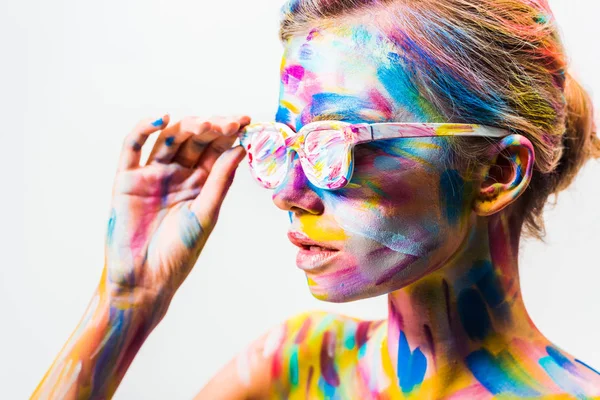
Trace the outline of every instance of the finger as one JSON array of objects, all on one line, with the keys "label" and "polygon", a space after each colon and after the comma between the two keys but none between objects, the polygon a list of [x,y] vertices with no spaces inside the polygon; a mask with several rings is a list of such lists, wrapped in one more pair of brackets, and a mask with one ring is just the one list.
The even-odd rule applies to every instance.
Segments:
[{"label": "finger", "polygon": [[210,122],[212,123],[214,129],[221,132],[226,136],[232,135],[236,133],[243,127],[250,123],[250,117],[243,115],[235,115],[237,116],[226,117],[218,116],[210,118]]},{"label": "finger", "polygon": [[226,119],[214,120],[213,125],[213,129],[221,130],[223,132],[224,136],[213,141],[207,148],[199,159],[196,166],[197,168],[201,168],[208,172],[209,172],[218,158],[226,151],[230,149],[237,139],[237,133],[250,122],[250,118],[246,116],[236,117],[236,120]]},{"label": "finger", "polygon": [[[197,164],[201,156],[210,143],[215,139],[214,135],[204,135],[205,131],[190,136],[180,147],[172,161],[188,168],[194,168]],[[241,128],[249,124],[251,120],[250,117],[243,115],[238,115],[231,117],[213,117],[209,119],[212,133],[216,134],[229,135],[237,133]]]},{"label": "finger", "polygon": [[146,119],[137,124],[137,125],[125,139],[123,145],[119,161],[118,168],[119,171],[140,167],[141,151],[143,146],[147,140],[149,135],[162,129],[167,126],[170,120],[170,116],[166,113],[162,118],[156,119]]},{"label": "finger", "polygon": [[225,152],[231,148],[235,141],[236,141],[237,137],[233,136],[223,136],[210,143],[198,161],[196,167],[204,170],[210,173],[213,166],[220,156]]},{"label": "finger", "polygon": [[191,204],[191,208],[201,225],[210,231],[216,222],[223,201],[233,181],[237,167],[244,158],[246,152],[242,146],[236,146],[223,154],[213,167],[200,194]]},{"label": "finger", "polygon": [[222,137],[222,132],[218,129],[214,129],[211,123],[207,121],[206,124],[206,128],[201,130],[198,134],[191,135],[180,147],[178,152],[173,158],[173,162],[176,162],[187,168],[194,168],[202,155],[209,146],[212,143]]},{"label": "finger", "polygon": [[175,124],[164,129],[159,136],[148,159],[148,164],[153,163],[170,163],[184,142],[193,135],[199,135],[206,136],[207,141],[213,140],[221,134],[210,132],[210,123],[203,119],[196,117],[186,117]]}]

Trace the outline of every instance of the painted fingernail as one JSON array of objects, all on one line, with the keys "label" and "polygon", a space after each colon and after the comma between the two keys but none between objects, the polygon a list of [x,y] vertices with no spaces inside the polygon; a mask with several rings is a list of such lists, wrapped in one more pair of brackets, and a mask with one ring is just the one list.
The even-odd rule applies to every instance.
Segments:
[{"label": "painted fingernail", "polygon": [[150,124],[155,127],[161,126],[165,123],[164,122],[163,118],[160,118],[156,120]]},{"label": "painted fingernail", "polygon": [[175,141],[175,137],[173,136],[171,136],[169,137],[165,140],[166,147],[167,145],[168,147],[172,146]]}]

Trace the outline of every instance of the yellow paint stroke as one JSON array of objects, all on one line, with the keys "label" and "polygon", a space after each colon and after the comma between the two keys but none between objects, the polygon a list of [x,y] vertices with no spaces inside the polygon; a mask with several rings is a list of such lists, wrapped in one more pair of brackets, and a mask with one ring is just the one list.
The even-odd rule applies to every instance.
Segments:
[{"label": "yellow paint stroke", "polygon": [[300,221],[302,232],[309,236],[312,240],[319,241],[342,241],[348,239],[345,231],[321,216],[310,215],[306,215],[301,217]]},{"label": "yellow paint stroke", "polygon": [[281,100],[280,103],[280,105],[288,109],[294,113],[295,114],[299,114],[299,109],[290,102],[286,100]]}]

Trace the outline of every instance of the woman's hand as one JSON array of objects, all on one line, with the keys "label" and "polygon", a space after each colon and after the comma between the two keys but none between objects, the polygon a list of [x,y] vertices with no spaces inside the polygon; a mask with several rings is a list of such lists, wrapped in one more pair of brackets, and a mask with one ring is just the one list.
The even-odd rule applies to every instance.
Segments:
[{"label": "woman's hand", "polygon": [[[113,189],[112,207],[106,240],[104,280],[110,297],[116,302],[127,302],[127,306],[151,307],[153,311],[160,310],[156,318],[161,319],[174,293],[190,272],[215,225],[222,202],[231,184],[235,171],[245,152],[241,145],[231,149],[240,129],[251,122],[249,117],[217,118],[206,120],[194,117],[187,118],[169,126],[169,116],[155,121],[142,121],[125,140]],[[140,166],[141,151],[149,135],[162,129],[145,166]]]},{"label": "woman's hand", "polygon": [[[32,399],[111,398],[140,348],[148,336],[164,315],[173,295],[190,271],[216,222],[221,204],[232,181],[234,173],[245,152],[240,146],[230,150],[239,130],[250,122],[249,117],[229,118],[218,118],[206,121],[198,118],[187,118],[168,127],[170,117],[166,116],[156,121],[142,121],[125,140],[113,189],[112,208],[106,240],[105,265],[101,281],[82,319],[32,395]],[[162,129],[146,165],[140,166],[141,151],[148,136]]]}]

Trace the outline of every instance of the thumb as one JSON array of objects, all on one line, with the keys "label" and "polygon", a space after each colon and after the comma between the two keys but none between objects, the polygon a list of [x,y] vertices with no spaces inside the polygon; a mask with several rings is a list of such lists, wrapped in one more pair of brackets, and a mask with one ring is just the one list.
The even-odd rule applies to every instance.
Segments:
[{"label": "thumb", "polygon": [[210,232],[216,223],[222,203],[233,181],[238,164],[243,160],[246,153],[243,146],[237,146],[228,150],[222,154],[214,165],[199,195],[192,203],[190,208],[196,216],[202,227]]}]

